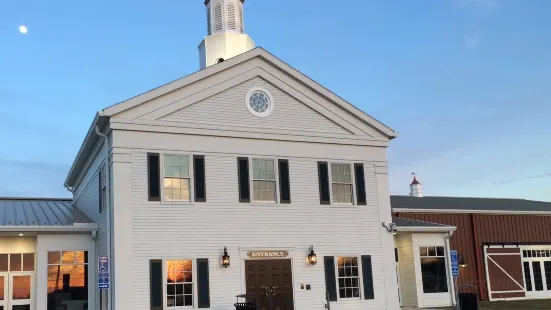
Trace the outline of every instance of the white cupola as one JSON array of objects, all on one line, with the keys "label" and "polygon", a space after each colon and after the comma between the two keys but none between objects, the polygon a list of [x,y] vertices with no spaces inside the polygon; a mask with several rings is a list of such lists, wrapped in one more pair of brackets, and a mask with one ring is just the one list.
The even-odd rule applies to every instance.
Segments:
[{"label": "white cupola", "polygon": [[423,197],[423,192],[421,183],[417,180],[415,174],[413,180],[410,185],[410,191],[409,195],[411,196],[418,197]]},{"label": "white cupola", "polygon": [[200,68],[202,69],[211,66],[248,51],[254,48],[255,44],[249,36],[244,33],[244,17],[243,8],[245,0],[205,0],[207,15],[207,35],[203,40],[199,46],[200,56]]}]

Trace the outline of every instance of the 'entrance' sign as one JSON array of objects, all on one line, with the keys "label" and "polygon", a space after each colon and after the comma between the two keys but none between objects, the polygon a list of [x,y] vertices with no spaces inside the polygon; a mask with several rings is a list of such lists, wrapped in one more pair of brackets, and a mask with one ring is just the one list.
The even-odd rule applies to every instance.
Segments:
[{"label": "'entrance' sign", "polygon": [[289,251],[249,251],[247,254],[249,258],[284,258],[288,256],[289,255]]}]

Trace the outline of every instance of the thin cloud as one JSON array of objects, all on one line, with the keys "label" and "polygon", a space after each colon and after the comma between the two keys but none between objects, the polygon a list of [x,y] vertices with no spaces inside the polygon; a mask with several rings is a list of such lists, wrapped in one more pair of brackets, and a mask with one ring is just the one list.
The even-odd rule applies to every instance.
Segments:
[{"label": "thin cloud", "polygon": [[49,171],[67,173],[70,167],[65,165],[60,165],[51,163],[36,161],[30,161],[14,160],[10,159],[0,158],[0,166],[9,167],[14,167],[22,169],[37,169]]},{"label": "thin cloud", "polygon": [[551,172],[547,172],[549,173],[545,173],[536,175],[527,176],[520,178],[509,180],[499,181],[495,181],[491,183],[493,184],[498,184],[500,185],[507,184],[524,181],[536,179],[546,178],[551,177]]}]

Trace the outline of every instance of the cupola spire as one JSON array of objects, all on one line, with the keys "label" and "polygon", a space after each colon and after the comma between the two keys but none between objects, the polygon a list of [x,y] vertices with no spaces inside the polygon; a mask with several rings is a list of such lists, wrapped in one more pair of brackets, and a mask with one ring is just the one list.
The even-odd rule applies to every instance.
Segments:
[{"label": "cupola spire", "polygon": [[199,46],[200,54],[200,68],[202,69],[219,63],[255,48],[255,44],[249,36],[244,33],[244,4],[245,0],[206,0],[205,2],[207,13],[207,35],[203,40]]},{"label": "cupola spire", "polygon": [[423,192],[421,183],[417,180],[416,175],[418,175],[414,172],[411,174],[413,175],[413,179],[410,185],[410,191],[409,195],[411,196],[418,197],[423,197]]}]

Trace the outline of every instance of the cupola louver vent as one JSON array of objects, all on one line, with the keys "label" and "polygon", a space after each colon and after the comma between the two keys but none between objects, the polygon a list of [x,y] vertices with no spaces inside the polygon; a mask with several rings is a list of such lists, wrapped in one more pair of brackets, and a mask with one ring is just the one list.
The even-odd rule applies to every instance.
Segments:
[{"label": "cupola louver vent", "polygon": [[231,4],[228,4],[228,29],[233,30],[237,29],[236,28],[236,17],[235,6],[233,3],[229,3]]},{"label": "cupola louver vent", "polygon": [[222,9],[222,8],[221,4],[217,3],[214,9],[215,32],[216,31],[222,31],[223,29]]}]

